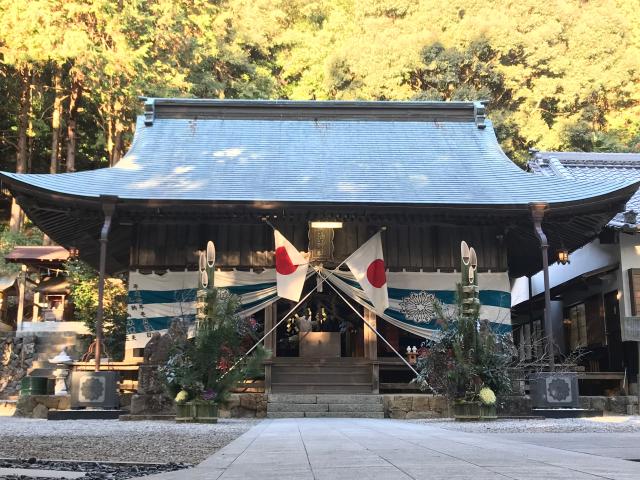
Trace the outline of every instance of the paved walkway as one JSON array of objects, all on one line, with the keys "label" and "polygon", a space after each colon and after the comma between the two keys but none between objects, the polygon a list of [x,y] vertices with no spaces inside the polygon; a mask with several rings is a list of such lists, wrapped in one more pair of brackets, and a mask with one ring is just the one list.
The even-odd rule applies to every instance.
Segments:
[{"label": "paved walkway", "polygon": [[640,479],[640,463],[527,442],[528,435],[520,435],[511,440],[508,435],[462,433],[403,421],[356,419],[283,419],[264,421],[190,471],[173,472],[145,478],[159,480],[188,479],[227,480],[245,479],[276,480],[327,480],[331,479],[360,480],[405,480],[416,479],[481,480],[510,479],[527,480]]}]

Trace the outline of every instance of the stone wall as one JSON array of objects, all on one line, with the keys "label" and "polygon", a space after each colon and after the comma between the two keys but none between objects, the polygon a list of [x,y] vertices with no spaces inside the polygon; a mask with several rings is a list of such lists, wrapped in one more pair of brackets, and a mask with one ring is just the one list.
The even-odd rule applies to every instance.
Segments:
[{"label": "stone wall", "polygon": [[0,336],[0,398],[7,398],[18,394],[20,390],[20,384],[21,380],[27,373],[33,362],[36,342],[35,336],[25,336],[16,338],[14,332]]},{"label": "stone wall", "polygon": [[265,418],[267,413],[267,395],[263,393],[235,393],[230,395],[228,402],[224,406],[219,409],[219,418]]},{"label": "stone wall", "polygon": [[613,396],[609,397],[601,396],[580,396],[580,404],[581,408],[602,410],[608,413],[617,414],[632,414],[636,415],[639,413],[638,408],[638,396]]},{"label": "stone wall", "polygon": [[449,417],[449,408],[447,399],[441,396],[422,394],[384,394],[383,399],[385,417],[395,419],[417,419],[440,418]]}]

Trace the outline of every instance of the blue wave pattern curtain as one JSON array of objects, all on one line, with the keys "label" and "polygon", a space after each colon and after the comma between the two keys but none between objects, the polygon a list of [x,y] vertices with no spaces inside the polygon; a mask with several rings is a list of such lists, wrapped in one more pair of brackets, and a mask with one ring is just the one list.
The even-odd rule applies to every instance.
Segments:
[{"label": "blue wave pattern curtain", "polygon": [[[192,323],[195,319],[195,302],[198,280],[198,272],[169,272],[162,274],[145,274],[135,271],[129,275],[127,349],[144,347],[154,331],[165,332],[174,318],[178,317]],[[459,279],[459,274],[453,273],[411,272],[387,272],[390,306],[381,317],[396,326],[424,338],[433,338],[440,327],[433,321],[425,322],[415,321],[405,315],[402,302],[414,293],[428,292],[445,305],[455,305],[455,286]],[[260,273],[241,271],[216,271],[215,286],[228,288],[233,293],[240,296],[242,304],[241,315],[248,316],[266,307],[277,300],[275,270],[269,269]],[[480,273],[479,278],[481,309],[481,318],[489,320],[496,331],[507,332],[511,330],[510,308],[511,304],[510,287],[507,273]],[[328,280],[350,298],[364,306],[371,307],[358,284],[349,272],[337,271]],[[327,276],[330,272],[323,269],[323,275]]]},{"label": "blue wave pattern curtain", "polygon": [[[414,305],[421,300],[410,295],[425,292],[430,294],[448,309],[456,304],[456,286],[460,281],[460,273],[410,272],[386,272],[390,306],[381,317],[392,324],[416,335],[429,339],[434,338],[440,328],[434,320],[420,321],[413,320],[407,314],[407,304],[412,308],[430,309],[431,305]],[[493,329],[502,333],[511,332],[511,299],[509,278],[506,272],[500,273],[479,273],[479,293],[481,305],[480,318],[484,320],[490,320]],[[372,308],[356,280],[350,272],[340,271],[330,271],[323,268],[323,275],[346,296],[366,307]]]},{"label": "blue wave pattern curtain", "polygon": [[[155,330],[163,333],[167,330],[174,318],[179,317],[191,323],[195,320],[196,309],[195,304],[198,281],[198,272],[189,271],[144,274],[133,270],[129,275],[127,343],[126,348],[143,348]],[[275,270],[265,270],[261,273],[241,271],[216,271],[214,279],[217,287],[229,288],[230,292],[239,296],[242,304],[240,315],[248,316],[264,308],[277,300]]]}]

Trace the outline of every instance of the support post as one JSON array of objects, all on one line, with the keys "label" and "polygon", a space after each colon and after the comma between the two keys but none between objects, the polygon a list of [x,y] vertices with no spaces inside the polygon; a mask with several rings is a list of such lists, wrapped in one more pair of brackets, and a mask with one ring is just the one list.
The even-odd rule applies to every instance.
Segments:
[{"label": "support post", "polygon": [[95,326],[96,332],[95,365],[95,372],[100,371],[100,367],[102,351],[103,335],[104,290],[106,270],[106,258],[108,241],[108,237],[111,227],[113,215],[115,211],[115,201],[117,197],[113,198],[104,198],[103,205],[103,210],[105,217],[100,237],[99,279],[98,286],[98,303]]},{"label": "support post", "polygon": [[[32,322],[36,322],[40,321],[39,318],[40,309],[41,293],[37,291],[34,294],[34,299],[32,315]],[[40,283],[40,279],[36,279],[36,288],[38,288]]]},{"label": "support post", "polygon": [[531,203],[530,208],[534,226],[534,231],[540,243],[541,248],[543,272],[544,284],[544,297],[545,301],[544,316],[544,325],[547,342],[547,348],[549,356],[549,368],[552,373],[555,369],[555,353],[553,331],[553,326],[551,323],[551,314],[550,316],[551,306],[549,273],[548,256],[548,250],[549,246],[547,237],[542,228],[542,222],[549,204],[543,203]]},{"label": "support post", "polygon": [[[275,324],[277,308],[277,302],[275,302],[265,308],[265,314],[264,329],[266,333],[272,330]],[[276,358],[276,331],[273,331],[266,336],[264,343],[265,348],[271,351],[271,359]],[[271,393],[272,371],[272,366],[270,362],[265,364],[265,393]]]},{"label": "support post", "polygon": [[21,332],[24,316],[24,310],[25,296],[26,284],[27,266],[23,264],[18,278],[18,302],[17,317],[16,330]]},{"label": "support post", "polygon": [[[365,358],[371,361],[372,385],[372,393],[377,394],[379,393],[379,367],[377,349],[377,336],[372,328],[363,328],[364,338],[364,344]],[[373,329],[377,329],[377,317],[375,312],[365,307],[364,314],[366,320]]]}]

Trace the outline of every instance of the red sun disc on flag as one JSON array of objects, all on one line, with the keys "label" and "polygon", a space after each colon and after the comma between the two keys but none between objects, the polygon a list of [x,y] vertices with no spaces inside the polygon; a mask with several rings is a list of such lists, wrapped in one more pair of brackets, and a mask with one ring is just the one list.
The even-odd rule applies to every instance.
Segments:
[{"label": "red sun disc on flag", "polygon": [[376,288],[380,288],[385,285],[386,281],[385,268],[384,261],[381,259],[376,259],[368,266],[367,271],[367,279],[372,286]]},{"label": "red sun disc on flag", "polygon": [[282,275],[287,275],[291,274],[297,270],[297,266],[293,264],[284,246],[281,246],[276,249],[275,254],[276,272]]}]

